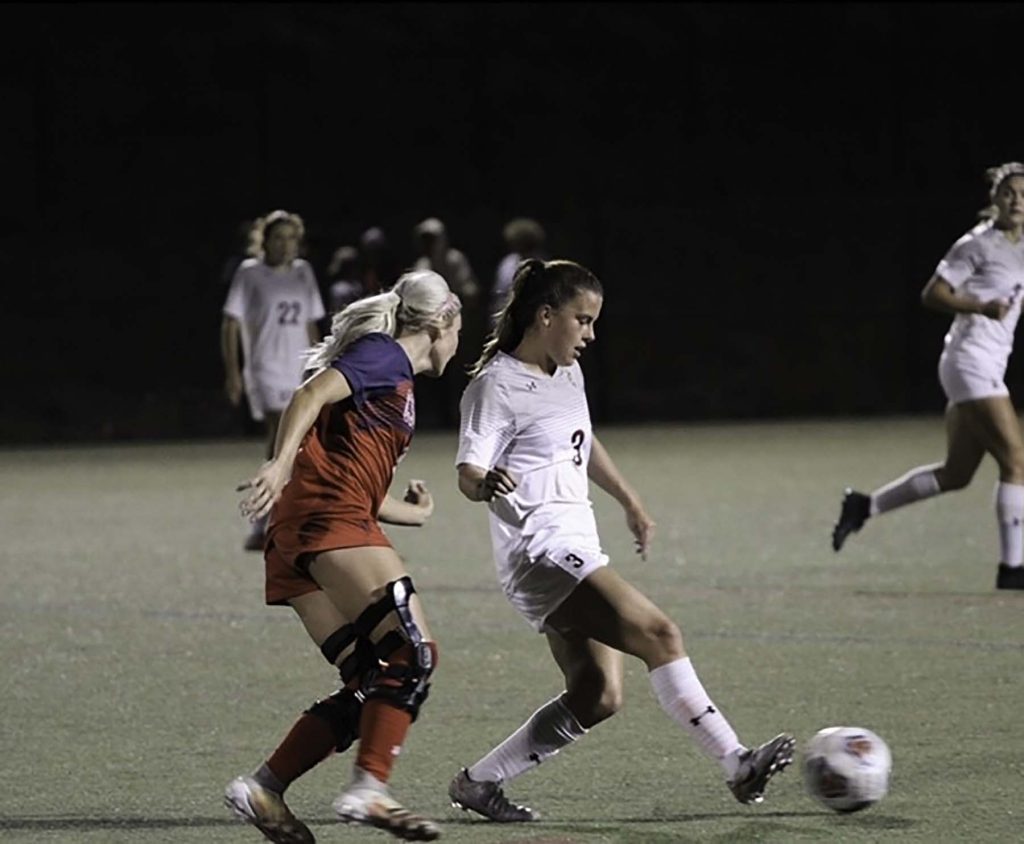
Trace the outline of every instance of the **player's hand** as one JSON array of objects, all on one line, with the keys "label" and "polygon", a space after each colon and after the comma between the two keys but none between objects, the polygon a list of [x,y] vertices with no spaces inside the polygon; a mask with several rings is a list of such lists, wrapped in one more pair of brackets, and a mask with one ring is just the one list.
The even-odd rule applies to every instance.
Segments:
[{"label": "player's hand", "polygon": [[225,395],[232,406],[238,406],[241,400],[243,389],[243,382],[240,374],[236,372],[232,372],[227,375],[225,379]]},{"label": "player's hand", "polygon": [[489,501],[496,495],[503,495],[513,492],[517,486],[517,481],[505,468],[494,467],[478,482],[478,500]]},{"label": "player's hand", "polygon": [[432,496],[423,481],[414,479],[409,481],[403,500],[406,502],[415,506],[421,510],[425,519],[432,514],[434,507]]},{"label": "player's hand", "polygon": [[1003,299],[994,299],[982,303],[980,313],[984,316],[994,320],[1002,320],[1009,311],[1011,306],[1009,302]]},{"label": "player's hand", "polygon": [[254,522],[268,513],[276,501],[280,498],[281,492],[288,480],[288,473],[272,459],[264,464],[259,471],[253,478],[238,485],[235,491],[242,491],[249,490],[249,494],[240,502],[239,508],[243,516]]},{"label": "player's hand", "polygon": [[656,524],[648,515],[641,504],[626,508],[626,522],[634,538],[635,549],[644,561],[647,557],[647,553],[655,531]]}]

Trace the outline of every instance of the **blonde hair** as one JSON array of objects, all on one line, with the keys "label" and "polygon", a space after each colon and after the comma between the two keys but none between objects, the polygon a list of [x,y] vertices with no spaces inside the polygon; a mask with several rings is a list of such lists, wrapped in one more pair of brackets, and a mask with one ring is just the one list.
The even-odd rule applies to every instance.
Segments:
[{"label": "blonde hair", "polygon": [[1000,165],[988,168],[985,174],[990,184],[989,196],[991,204],[979,212],[978,216],[984,219],[995,220],[998,216],[998,209],[995,203],[995,198],[1000,185],[1008,178],[1012,176],[1024,176],[1024,164],[1017,162],[1007,162]]},{"label": "blonde hair", "polygon": [[556,310],[572,299],[583,289],[603,295],[602,283],[588,269],[572,261],[566,260],[543,261],[531,258],[520,263],[513,278],[511,295],[506,304],[497,314],[495,327],[487,339],[478,360],[469,368],[468,373],[471,378],[476,376],[499,351],[509,353],[519,345],[540,307],[547,305]]},{"label": "blonde hair", "polygon": [[300,245],[305,235],[304,220],[297,214],[280,209],[271,212],[264,217],[258,218],[253,222],[254,239],[258,245],[259,255],[263,254],[263,246],[269,234],[276,226],[286,223],[295,227]]},{"label": "blonde hair", "polygon": [[354,341],[370,333],[384,333],[395,338],[405,331],[431,331],[446,327],[461,312],[461,303],[457,295],[451,292],[443,277],[430,270],[415,270],[404,273],[390,290],[358,300],[336,313],[332,319],[330,334],[305,353],[306,368],[318,370],[328,366]]}]

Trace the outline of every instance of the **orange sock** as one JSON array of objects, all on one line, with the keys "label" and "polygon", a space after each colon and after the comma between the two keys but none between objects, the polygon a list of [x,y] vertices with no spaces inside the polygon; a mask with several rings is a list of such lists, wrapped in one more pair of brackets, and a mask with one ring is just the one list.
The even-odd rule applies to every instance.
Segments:
[{"label": "orange sock", "polygon": [[373,699],[364,703],[360,724],[360,742],[356,762],[356,766],[370,773],[381,782],[388,782],[394,762],[400,751],[412,720],[410,712],[398,708],[389,700]]},{"label": "orange sock", "polygon": [[289,732],[271,755],[266,764],[285,787],[333,753],[336,743],[334,733],[329,723],[321,718],[304,713],[295,723]]},{"label": "orange sock", "polygon": [[[388,700],[372,699],[364,703],[360,723],[360,743],[355,765],[369,773],[382,782],[388,782],[395,760],[398,755],[412,721],[412,715],[407,711],[398,707]],[[391,665],[410,665],[415,657],[412,645],[407,643],[394,652],[388,660]],[[435,645],[432,649],[435,663],[437,650]],[[384,680],[389,683],[397,685],[397,681]]]}]

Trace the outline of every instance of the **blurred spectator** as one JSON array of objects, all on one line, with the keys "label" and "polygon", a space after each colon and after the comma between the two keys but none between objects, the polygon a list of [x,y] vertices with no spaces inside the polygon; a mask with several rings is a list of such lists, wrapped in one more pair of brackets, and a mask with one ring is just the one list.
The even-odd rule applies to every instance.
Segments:
[{"label": "blurred spectator", "polygon": [[382,229],[372,226],[361,234],[359,247],[362,260],[362,275],[363,295],[374,295],[389,287],[397,275],[392,264],[389,243]]},{"label": "blurred spectator", "polygon": [[460,296],[464,306],[470,305],[479,298],[480,287],[467,258],[462,252],[449,246],[447,234],[444,224],[438,218],[429,218],[420,222],[414,229],[414,244],[418,256],[414,266],[417,269],[430,269],[443,276],[454,293]]},{"label": "blurred spectator", "polygon": [[529,258],[545,260],[544,247],[546,239],[545,231],[537,221],[529,218],[515,218],[507,223],[503,231],[503,237],[509,253],[502,259],[497,268],[488,304],[489,326],[493,327],[498,313],[504,306],[511,290],[513,277],[520,263]]},{"label": "blurred spectator", "polygon": [[458,294],[462,301],[462,341],[452,366],[447,367],[441,377],[424,385],[418,394],[418,410],[423,409],[422,418],[446,428],[457,425],[459,398],[467,382],[466,367],[476,356],[482,342],[484,323],[481,307],[480,287],[467,258],[462,252],[449,246],[446,229],[438,218],[428,218],[416,225],[413,231],[413,241],[418,256],[414,265],[415,269],[427,269],[435,271],[445,279],[452,291]]},{"label": "blurred spectator", "polygon": [[[268,458],[272,455],[280,416],[301,380],[304,367],[302,353],[319,339],[316,323],[325,313],[317,281],[309,263],[297,256],[305,228],[300,216],[278,209],[256,223],[261,245],[261,257],[243,260],[232,280],[223,309],[221,332],[221,349],[225,372],[225,392],[232,405],[239,405],[244,390],[248,398],[251,416],[258,421],[265,420]],[[244,546],[250,550],[262,550],[265,521],[256,523]]]},{"label": "blurred spectator", "polygon": [[335,250],[327,270],[327,282],[329,286],[329,310],[333,314],[367,294],[360,276],[359,254],[355,247],[347,245]]},{"label": "blurred spectator", "polygon": [[245,259],[258,257],[260,253],[260,234],[256,225],[256,221],[247,219],[240,222],[236,230],[232,254],[225,262],[220,273],[220,281],[225,288],[229,286],[238,268]]}]

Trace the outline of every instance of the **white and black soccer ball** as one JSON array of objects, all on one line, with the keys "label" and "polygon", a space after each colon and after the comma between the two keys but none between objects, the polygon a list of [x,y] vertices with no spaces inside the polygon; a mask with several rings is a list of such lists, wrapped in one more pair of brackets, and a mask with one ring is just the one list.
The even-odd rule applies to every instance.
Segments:
[{"label": "white and black soccer ball", "polygon": [[810,794],[828,808],[841,813],[856,812],[877,803],[888,791],[892,762],[890,748],[878,735],[869,730],[857,727],[838,726],[823,729],[813,736],[804,748],[803,767],[806,786]]}]

